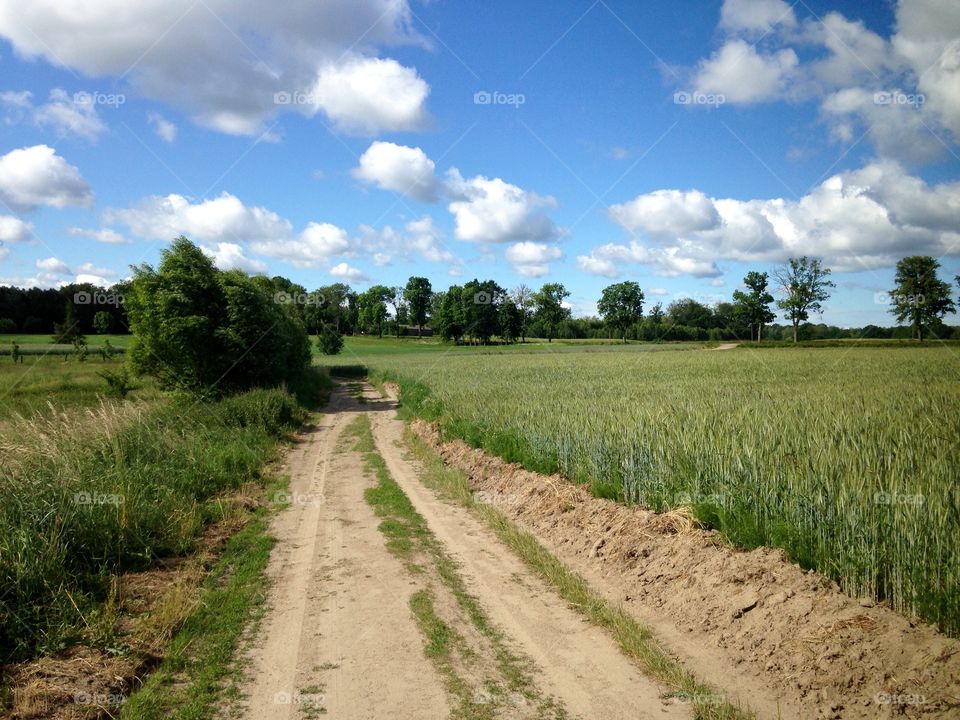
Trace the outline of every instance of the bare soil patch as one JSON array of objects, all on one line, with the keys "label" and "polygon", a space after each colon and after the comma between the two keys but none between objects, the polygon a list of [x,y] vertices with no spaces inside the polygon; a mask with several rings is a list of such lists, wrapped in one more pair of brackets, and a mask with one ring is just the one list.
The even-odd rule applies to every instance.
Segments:
[{"label": "bare soil patch", "polygon": [[847,596],[829,579],[792,564],[781,551],[765,548],[744,552],[730,548],[717,533],[697,528],[688,513],[678,512],[661,514],[592,497],[587,490],[560,477],[535,474],[457,441],[443,442],[437,427],[415,420],[413,430],[439,452],[448,464],[466,473],[474,490],[542,543],[610,599],[624,602],[632,615],[652,628],[689,668],[766,717],[859,719],[892,717],[954,719],[960,716],[960,642],[945,636],[934,627],[904,617],[881,605]]}]

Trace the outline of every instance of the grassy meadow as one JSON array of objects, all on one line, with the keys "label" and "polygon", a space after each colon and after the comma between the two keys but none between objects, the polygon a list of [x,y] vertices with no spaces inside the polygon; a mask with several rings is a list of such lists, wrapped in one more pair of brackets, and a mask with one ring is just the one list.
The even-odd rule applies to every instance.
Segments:
[{"label": "grassy meadow", "polygon": [[405,406],[420,416],[439,421],[445,433],[541,472],[559,471],[576,482],[588,483],[596,495],[663,509],[686,506],[741,547],[768,545],[784,548],[794,560],[836,579],[849,594],[889,601],[895,609],[936,622],[953,636],[960,633],[960,348],[953,346],[906,347],[877,345],[811,348],[739,348],[729,351],[649,352],[670,346],[534,347],[450,350],[428,357],[408,348],[403,353],[367,352],[364,343],[352,342],[336,360],[366,364],[378,378],[399,381]]},{"label": "grassy meadow", "polygon": [[8,358],[0,357],[0,533],[0,661],[23,659],[56,651],[73,643],[110,646],[113,631],[101,610],[116,574],[146,569],[191,552],[203,529],[223,511],[219,498],[261,478],[261,467],[274,453],[278,441],[300,425],[307,414],[303,404],[316,404],[323,392],[326,375],[317,372],[299,391],[303,402],[286,389],[256,389],[206,403],[160,391],[149,378],[136,379],[125,399],[112,394],[101,373],[121,371],[122,362],[92,356],[85,360],[27,356],[20,365]]}]

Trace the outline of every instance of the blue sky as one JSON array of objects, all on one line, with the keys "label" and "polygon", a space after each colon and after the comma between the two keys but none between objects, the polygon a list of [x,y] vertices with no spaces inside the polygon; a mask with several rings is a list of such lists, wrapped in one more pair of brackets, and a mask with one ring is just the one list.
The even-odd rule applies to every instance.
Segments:
[{"label": "blue sky", "polygon": [[895,261],[909,253],[939,256],[945,280],[960,271],[960,4],[947,0],[880,3],[729,0],[722,2],[591,0],[546,3],[359,0],[292,2],[268,9],[253,0],[103,0],[69,12],[55,0],[0,1],[0,283],[55,286],[80,279],[108,284],[129,274],[130,264],[155,263],[167,242],[181,232],[205,248],[221,266],[288,276],[311,289],[342,279],[360,290],[372,283],[401,284],[412,274],[429,276],[437,289],[476,277],[492,277],[508,288],[559,280],[568,286],[576,313],[591,313],[603,286],[627,278],[641,283],[650,304],[689,295],[709,304],[728,298],[749,269],[769,270],[792,255],[817,255],[833,268],[838,287],[822,319],[839,325],[891,324],[877,293],[891,288]]}]

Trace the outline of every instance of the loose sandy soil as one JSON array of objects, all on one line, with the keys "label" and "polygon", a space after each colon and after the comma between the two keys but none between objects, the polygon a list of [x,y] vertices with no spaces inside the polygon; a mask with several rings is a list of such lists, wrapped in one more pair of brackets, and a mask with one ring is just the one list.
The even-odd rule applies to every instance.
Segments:
[{"label": "loose sandy soil", "polygon": [[885,607],[844,595],[830,580],[791,564],[780,551],[762,548],[746,553],[729,548],[716,533],[695,528],[684,513],[656,514],[639,507],[627,507],[594,497],[560,477],[534,474],[456,441],[443,442],[436,427],[415,421],[413,429],[440,453],[447,464],[465,472],[478,498],[494,505],[580,574],[611,601],[623,602],[634,617],[647,624],[686,666],[708,682],[755,709],[760,717],[789,719],[960,718],[960,643],[937,632],[933,627],[902,617]]},{"label": "loose sandy soil", "polygon": [[[238,713],[252,720],[322,716],[332,718],[461,718],[434,663],[425,656],[425,641],[411,612],[410,599],[428,580],[387,550],[377,517],[364,498],[364,490],[375,483],[363,469],[362,455],[340,436],[359,413],[369,413],[376,445],[389,470],[457,568],[467,588],[507,642],[511,652],[528,661],[533,684],[561,716],[594,719],[690,718],[690,706],[663,697],[664,691],[640,673],[607,635],[589,624],[534,575],[471,513],[438,500],[417,478],[421,468],[402,449],[403,423],[395,418],[394,405],[368,389],[361,403],[339,387],[318,425],[304,435],[287,460],[293,504],[277,516],[272,530],[278,539],[268,571],[273,582],[265,616],[244,658],[246,700]],[[519,703],[497,707],[495,717],[541,718],[544,709]],[[470,629],[458,628],[469,641]]]}]

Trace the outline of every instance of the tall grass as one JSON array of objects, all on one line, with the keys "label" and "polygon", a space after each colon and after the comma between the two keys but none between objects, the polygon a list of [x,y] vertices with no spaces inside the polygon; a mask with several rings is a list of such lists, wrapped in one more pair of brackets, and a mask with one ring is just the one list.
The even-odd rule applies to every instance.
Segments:
[{"label": "tall grass", "polygon": [[590,483],[595,494],[662,510],[684,504],[741,546],[774,545],[785,549],[796,562],[835,578],[849,594],[888,600],[895,609],[937,623],[949,634],[960,636],[960,361],[954,349],[829,348],[813,350],[740,350],[731,352],[635,353],[448,356],[436,363],[401,357],[368,360],[382,379],[399,380],[404,403],[419,415],[439,421],[445,433],[544,473],[558,471],[575,481]]},{"label": "tall grass", "polygon": [[150,567],[160,558],[188,553],[208,518],[206,499],[255,479],[279,438],[301,423],[306,414],[293,396],[283,389],[252,391],[216,402],[106,403],[85,410],[16,420],[4,429],[0,457],[0,646],[4,651],[3,661],[54,650],[76,639],[88,612],[105,595],[111,574]]}]

